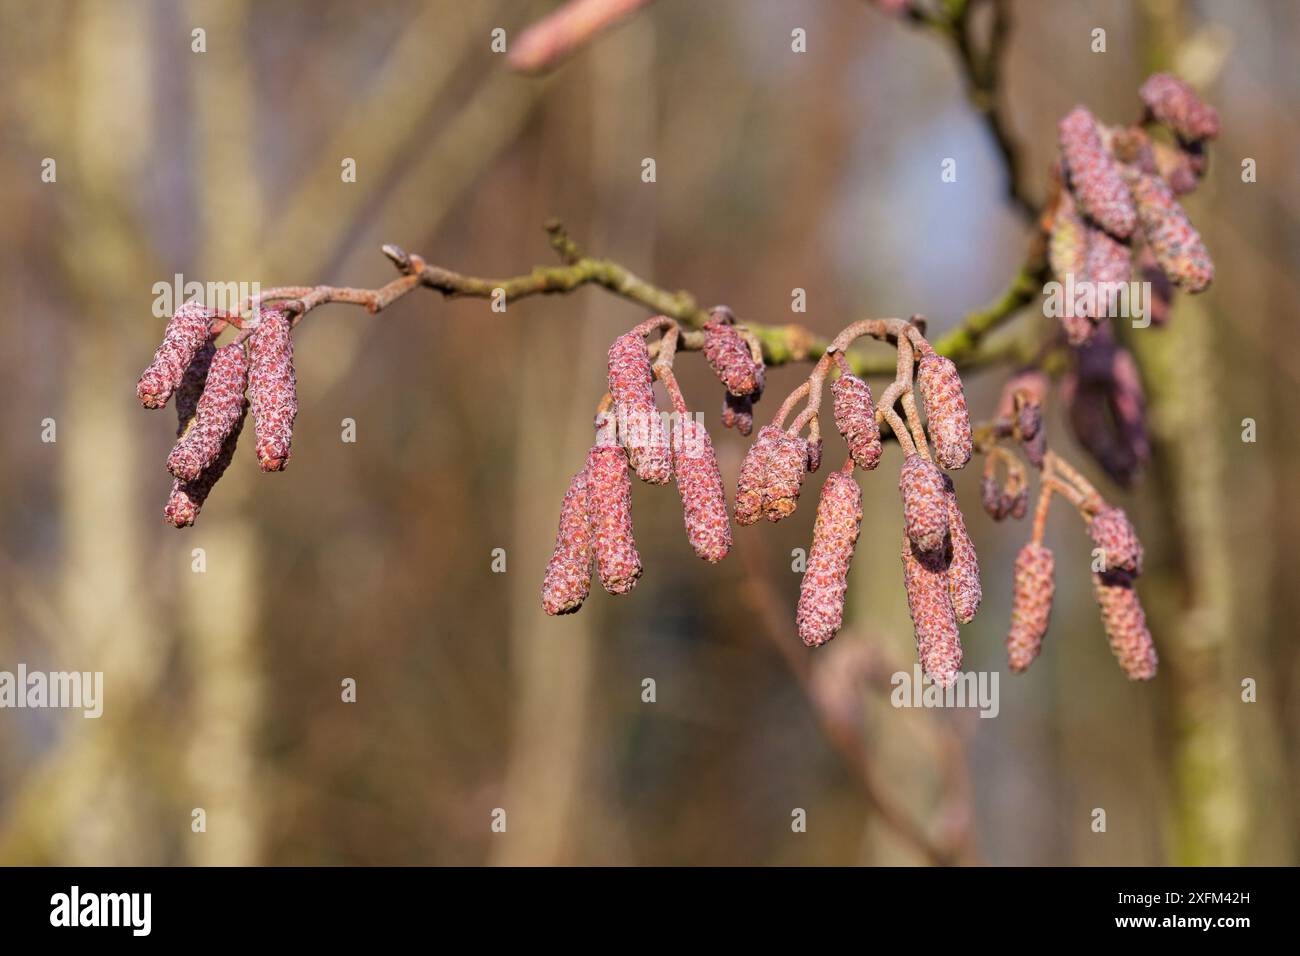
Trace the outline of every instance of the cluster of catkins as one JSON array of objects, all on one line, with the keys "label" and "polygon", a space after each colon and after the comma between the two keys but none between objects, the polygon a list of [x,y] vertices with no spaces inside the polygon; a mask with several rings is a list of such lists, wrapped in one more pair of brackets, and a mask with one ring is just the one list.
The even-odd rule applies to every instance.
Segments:
[{"label": "cluster of catkins", "polygon": [[[1108,641],[1124,672],[1133,680],[1148,680],[1156,675],[1157,655],[1134,584],[1143,567],[1143,547],[1124,510],[1107,504],[1093,493],[1084,498],[1080,511],[1094,545],[1094,587]],[[1014,565],[1012,616],[1006,644],[1011,670],[1023,673],[1037,656],[1048,627],[1054,593],[1054,557],[1051,550],[1034,538],[1019,551]],[[1014,440],[1036,468],[1043,468],[1046,452],[1042,419],[1049,380],[1042,372],[1032,368],[1014,375],[1004,387],[992,426],[995,436]],[[998,448],[988,453],[982,487],[982,505],[994,520],[1025,517],[1028,495],[1023,474],[1008,455],[1005,459],[1011,469],[1004,484],[994,477],[994,461],[1002,457]]]},{"label": "cluster of catkins", "polygon": [[178,419],[177,440],[165,463],[174,480],[164,511],[165,520],[179,529],[192,525],[216,482],[229,466],[250,405],[254,416],[257,458],[262,471],[282,471],[288,463],[297,402],[289,316],[284,311],[263,310],[256,326],[246,325],[247,335],[218,348],[213,330],[215,313],[192,301],[181,306],[168,322],[161,344],[137,383],[137,395],[146,408],[162,408],[174,394]]},{"label": "cluster of catkins", "polygon": [[[1076,290],[1093,292],[1061,315],[1071,345],[1085,344],[1105,318],[1115,313],[1114,283],[1129,283],[1135,266],[1142,281],[1152,282],[1151,321],[1158,326],[1167,320],[1173,286],[1195,294],[1207,288],[1213,277],[1213,263],[1201,239],[1176,197],[1194,190],[1207,167],[1206,142],[1219,133],[1218,115],[1186,83],[1168,74],[1154,74],[1139,89],[1145,112],[1140,123],[1127,127],[1109,127],[1099,123],[1087,107],[1077,106],[1059,123],[1061,189],[1050,212],[1049,262],[1054,274],[1064,284],[1071,276]],[[1149,123],[1166,130],[1171,142],[1162,141],[1147,133]]]},{"label": "cluster of catkins", "polygon": [[[643,573],[633,534],[630,471],[649,484],[665,484],[675,477],[682,504],[687,535],[694,553],[711,564],[722,560],[731,548],[731,531],[723,482],[711,439],[699,418],[689,413],[674,389],[674,411],[666,416],[657,408],[653,390],[654,372],[645,335],[671,321],[657,316],[617,338],[609,350],[608,369],[609,400],[596,415],[596,438],[583,469],[573,476],[563,502],[555,548],[545,572],[541,596],[545,613],[555,615],[576,612],[588,596],[593,561],[602,586],[611,594],[628,593]],[[705,327],[705,355],[733,398],[749,398],[762,389],[764,374],[761,356],[755,356],[725,309],[718,309]]]},{"label": "cluster of catkins", "polygon": [[[905,531],[902,553],[905,586],[922,666],[931,679],[946,687],[956,679],[962,657],[958,626],[973,620],[981,599],[978,563],[950,479],[940,469],[964,468],[972,454],[972,440],[968,412],[957,368],[950,360],[926,348],[917,366],[917,385],[924,403],[934,460],[920,450],[907,455],[900,474]],[[796,615],[799,634],[806,646],[820,646],[834,637],[842,625],[848,574],[862,519],[861,492],[852,470],[874,471],[882,457],[881,434],[869,383],[853,374],[840,353],[834,354],[840,375],[831,383],[834,421],[850,452],[844,466],[829,475],[822,488]],[[741,466],[735,505],[736,522],[747,526],[762,517],[774,523],[794,512],[806,473],[816,471],[821,457],[820,439],[807,440],[775,423],[762,428]]]},{"label": "cluster of catkins", "polygon": [[[1134,583],[1142,571],[1143,547],[1124,510],[1095,500],[1085,505],[1083,516],[1094,546],[1093,585],[1108,642],[1123,671],[1132,680],[1149,680],[1155,676],[1158,662],[1156,651]],[[1026,670],[1039,653],[1049,622],[1054,592],[1054,558],[1051,549],[1032,539],[1021,549],[1014,564],[1012,616],[1006,644],[1010,668],[1018,673]]]}]

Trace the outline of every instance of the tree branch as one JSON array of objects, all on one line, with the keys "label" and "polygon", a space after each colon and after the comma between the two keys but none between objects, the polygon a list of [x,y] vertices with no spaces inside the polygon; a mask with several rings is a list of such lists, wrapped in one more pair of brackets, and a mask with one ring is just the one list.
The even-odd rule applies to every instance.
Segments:
[{"label": "tree branch", "polygon": [[[256,327],[257,308],[269,305],[293,313],[295,325],[309,312],[327,303],[358,304],[375,314],[420,286],[438,291],[448,298],[466,297],[488,299],[499,296],[508,303],[535,295],[567,294],[591,284],[674,319],[686,329],[679,346],[684,352],[702,348],[702,337],[688,334],[701,328],[710,315],[690,292],[665,290],[614,261],[587,256],[569,236],[557,219],[546,223],[551,244],[564,263],[557,266],[536,266],[526,274],[503,278],[474,277],[432,264],[391,244],[382,249],[403,275],[378,289],[323,286],[275,287],[243,301],[234,312],[218,316],[214,332],[229,324],[249,332]],[[1032,246],[1028,258],[1006,291],[994,303],[969,313],[963,323],[934,343],[935,349],[967,369],[1018,358],[1017,350],[985,348],[985,336],[1012,318],[1038,294],[1046,265],[1040,238]],[[831,341],[798,324],[773,325],[745,324],[761,347],[765,364],[772,366],[821,359]],[[845,354],[856,375],[893,375],[896,370],[892,357]]]}]

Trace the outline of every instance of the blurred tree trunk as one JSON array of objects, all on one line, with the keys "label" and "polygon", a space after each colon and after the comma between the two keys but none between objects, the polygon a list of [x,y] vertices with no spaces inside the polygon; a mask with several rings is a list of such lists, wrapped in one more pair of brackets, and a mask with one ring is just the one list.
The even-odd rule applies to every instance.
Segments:
[{"label": "blurred tree trunk", "polygon": [[[589,753],[605,736],[595,730],[589,717],[597,635],[609,619],[599,606],[558,620],[546,619],[539,607],[540,567],[533,573],[516,577],[511,595],[511,654],[517,689],[510,754],[504,787],[506,808],[516,807],[518,826],[494,846],[491,862],[503,865],[551,865],[580,862],[582,835],[574,830],[585,817],[577,811],[584,776],[591,772]],[[540,421],[534,397],[549,387],[558,368],[603,366],[608,342],[615,333],[604,320],[609,304],[596,294],[585,297],[581,331],[572,339],[541,335],[521,371],[516,427],[518,468],[514,502],[515,542],[545,542],[554,537],[562,494],[572,474],[581,467],[594,435],[592,421],[598,396],[574,388],[560,423]],[[621,176],[635,176],[635,167],[625,167],[621,151],[626,142],[654,142],[656,85],[644,80],[654,69],[655,41],[652,19],[640,18],[623,31],[586,51],[592,129],[588,156],[573,156],[572,109],[566,104],[549,112],[561,135],[551,141],[567,166],[585,166],[596,191],[593,209],[611,209]],[[595,226],[582,237],[586,248],[633,264],[653,262],[653,224],[646,217],[624,208],[616,236]],[[599,602],[604,594],[594,581],[592,601]],[[563,429],[563,443],[554,442],[556,428]]]},{"label": "blurred tree trunk", "polygon": [[[1153,579],[1148,586],[1148,611],[1168,680],[1165,690],[1172,702],[1172,862],[1185,865],[1238,865],[1248,860],[1252,822],[1266,815],[1263,792],[1267,784],[1251,761],[1252,754],[1271,751],[1277,742],[1246,731],[1241,694],[1243,648],[1255,639],[1242,612],[1238,570],[1231,549],[1232,494],[1225,474],[1237,426],[1222,413],[1223,381],[1229,373],[1222,343],[1232,341],[1222,316],[1197,297],[1179,296],[1172,321],[1165,329],[1132,332],[1128,337],[1141,366],[1148,393],[1154,457],[1149,500],[1165,520],[1167,553],[1159,563],[1176,569],[1171,578]],[[1168,0],[1149,0],[1141,6],[1148,70],[1178,69],[1176,58],[1183,40],[1181,6]],[[1197,215],[1197,207],[1207,207],[1214,197],[1197,193],[1191,213],[1212,249],[1215,245],[1205,216]]]},{"label": "blurred tree trunk", "polygon": [[[189,835],[185,843],[189,863],[235,866],[259,863],[265,814],[257,781],[262,777],[257,744],[265,685],[257,626],[263,604],[262,576],[258,572],[259,536],[249,507],[252,425],[249,420],[236,466],[224,477],[219,492],[221,514],[184,532],[185,544],[204,548],[206,569],[202,574],[180,569],[185,584],[178,591],[178,613],[184,625],[184,649],[193,687],[185,748],[185,770],[189,800],[206,812],[206,833]],[[200,166],[194,181],[200,225],[197,260],[207,272],[198,281],[254,281],[260,264],[250,254],[265,225],[258,183],[255,69],[248,55],[249,7],[245,0],[215,5],[191,3],[192,22],[202,22],[209,35],[209,52],[187,58],[193,90],[196,154]]]}]

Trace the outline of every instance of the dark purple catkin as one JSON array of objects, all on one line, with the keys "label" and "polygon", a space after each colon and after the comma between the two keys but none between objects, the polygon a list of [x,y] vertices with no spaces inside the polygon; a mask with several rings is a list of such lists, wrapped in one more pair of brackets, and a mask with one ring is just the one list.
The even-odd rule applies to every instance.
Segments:
[{"label": "dark purple catkin", "polygon": [[815,473],[819,471],[823,455],[823,441],[820,437],[814,440],[810,438],[806,443],[806,468],[808,473]]},{"label": "dark purple catkin", "polygon": [[678,415],[673,434],[673,465],[681,501],[688,538],[696,555],[706,561],[716,563],[727,555],[732,541],[724,487],[712,442],[702,423],[692,417]]},{"label": "dark purple catkin", "polygon": [[196,406],[195,414],[168,456],[166,464],[168,471],[181,481],[192,482],[217,459],[229,434],[242,419],[247,405],[244,394],[248,376],[248,359],[242,344],[230,344],[217,350],[210,364],[203,392]]},{"label": "dark purple catkin", "polygon": [[608,381],[621,441],[628,451],[629,462],[642,480],[654,484],[664,484],[671,479],[671,450],[661,414],[656,407],[653,390],[653,374],[644,337],[634,330],[618,337],[611,346],[608,356]]},{"label": "dark purple catkin", "polygon": [[1144,550],[1135,530],[1124,511],[1116,506],[1106,505],[1088,520],[1088,532],[1095,546],[1102,551],[1102,571],[1122,570],[1136,576],[1142,573]]},{"label": "dark purple catkin", "polygon": [[587,479],[585,469],[574,475],[564,496],[554,550],[546,568],[541,593],[542,607],[549,616],[576,612],[582,605],[589,593],[593,555],[593,535],[587,492]]},{"label": "dark purple catkin", "polygon": [[936,462],[942,467],[950,470],[963,468],[970,460],[973,444],[969,415],[961,381],[956,365],[948,358],[931,351],[921,355],[916,381],[926,409],[929,437],[934,446]]},{"label": "dark purple catkin", "polygon": [[802,580],[797,610],[797,622],[800,638],[806,646],[818,646],[833,638],[842,625],[847,578],[862,519],[861,490],[851,473],[835,470],[826,478],[818,505],[811,548]]},{"label": "dark purple catkin", "polygon": [[1158,177],[1135,173],[1129,177],[1144,235],[1157,263],[1175,285],[1192,293],[1202,292],[1213,280],[1214,266],[1204,243],[1166,182]]},{"label": "dark purple catkin", "polygon": [[594,548],[599,576],[605,590],[613,594],[627,593],[635,586],[643,570],[633,535],[631,507],[631,488],[626,451],[622,446],[598,444],[590,450],[586,466],[588,503],[593,532]]},{"label": "dark purple catkin", "polygon": [[257,459],[263,472],[283,471],[290,459],[293,428],[298,408],[290,321],[284,312],[270,311],[265,313],[250,341],[249,398],[254,418]]},{"label": "dark purple catkin", "polygon": [[1160,267],[1148,245],[1143,245],[1137,261],[1138,276],[1140,281],[1149,285],[1150,293],[1147,304],[1149,317],[1153,326],[1162,327],[1167,324],[1172,306],[1174,293],[1173,285]]},{"label": "dark purple catkin", "polygon": [[1093,575],[1094,591],[1101,611],[1104,628],[1109,644],[1121,667],[1130,680],[1150,680],[1157,672],[1158,659],[1152,638],[1146,624],[1144,612],[1134,587],[1131,575],[1120,570]]},{"label": "dark purple catkin", "polygon": [[762,389],[764,378],[763,364],[754,362],[749,345],[733,324],[715,316],[703,325],[705,357],[716,375],[734,396],[748,396]]},{"label": "dark purple catkin", "polygon": [[210,366],[216,351],[215,341],[210,339],[198,350],[186,369],[181,382],[175,391],[175,404],[178,420],[177,438],[181,436],[196,413],[198,401],[202,394]]},{"label": "dark purple catkin", "polygon": [[1082,212],[1117,239],[1125,239],[1131,235],[1136,221],[1133,203],[1116,161],[1105,148],[1095,118],[1085,107],[1080,106],[1071,111],[1059,124],[1059,143],[1070,188]]},{"label": "dark purple catkin", "polygon": [[831,383],[834,421],[838,430],[845,441],[855,464],[865,471],[873,470],[879,463],[882,453],[882,443],[869,384],[864,380],[852,374],[842,374]]},{"label": "dark purple catkin", "polygon": [[215,484],[222,476],[232,460],[245,419],[242,413],[226,437],[215,460],[192,481],[174,480],[168,501],[164,509],[164,520],[178,529],[193,525],[201,509]]},{"label": "dark purple catkin", "polygon": [[140,376],[137,385],[137,394],[142,403],[148,408],[160,408],[164,406],[175,389],[181,385],[185,373],[197,353],[209,340],[213,313],[196,302],[187,302],[180,307],[167,323],[162,342],[156,350],[153,360]]},{"label": "dark purple catkin", "polygon": [[808,464],[807,442],[798,436],[792,436],[777,428],[778,433],[773,441],[767,460],[767,468],[762,490],[762,513],[769,522],[778,522],[795,511]]},{"label": "dark purple catkin", "polygon": [[1054,593],[1054,557],[1049,548],[1031,541],[1024,545],[1016,558],[1013,575],[1013,598],[1010,627],[1006,642],[1009,665],[1013,672],[1024,672],[1038,655],[1049,624]]},{"label": "dark purple catkin", "polygon": [[753,400],[751,396],[736,397],[729,392],[724,392],[722,419],[723,427],[736,429],[743,437],[751,434],[753,426]]},{"label": "dark purple catkin", "polygon": [[1168,73],[1157,73],[1148,78],[1139,90],[1139,94],[1151,117],[1174,132],[1181,140],[1189,142],[1217,136],[1220,127],[1217,111],[1202,100],[1188,84]]},{"label": "dark purple catkin", "polygon": [[916,453],[907,456],[901,472],[899,485],[903,501],[904,523],[907,536],[918,551],[927,554],[942,553],[948,531],[948,509],[944,484],[944,475],[933,464]]},{"label": "dark purple catkin", "polygon": [[773,424],[761,428],[742,463],[738,479],[735,509],[735,516],[738,524],[745,526],[753,524],[760,518],[763,508],[763,491],[766,484],[769,461],[772,451],[783,436],[782,430]]},{"label": "dark purple catkin", "polygon": [[962,660],[962,651],[957,620],[951,602],[947,576],[942,554],[919,554],[909,540],[904,537],[902,551],[904,580],[910,615],[913,622],[919,657],[924,673],[937,684],[944,687],[950,686],[957,678]]},{"label": "dark purple catkin", "polygon": [[948,521],[951,550],[947,572],[950,598],[958,624],[969,624],[976,615],[982,600],[982,590],[976,550],[967,531],[952,481],[945,476],[945,492],[948,509]]},{"label": "dark purple catkin", "polygon": [[995,476],[987,473],[982,476],[980,485],[981,503],[987,514],[995,521],[1001,521],[1006,518],[1010,511],[1011,503],[1011,497],[1003,492],[1002,488]]}]

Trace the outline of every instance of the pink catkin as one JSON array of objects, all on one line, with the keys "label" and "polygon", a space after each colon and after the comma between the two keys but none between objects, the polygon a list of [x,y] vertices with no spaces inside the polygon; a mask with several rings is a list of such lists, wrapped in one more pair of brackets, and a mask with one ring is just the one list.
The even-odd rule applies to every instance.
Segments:
[{"label": "pink catkin", "polygon": [[656,406],[653,389],[653,374],[644,337],[634,330],[617,338],[611,346],[608,356],[608,382],[622,443],[627,449],[630,464],[642,480],[654,484],[665,484],[671,477],[671,450],[662,417]]},{"label": "pink catkin", "polygon": [[1136,220],[1133,204],[1116,161],[1105,148],[1094,117],[1085,107],[1076,107],[1059,124],[1059,143],[1071,190],[1082,212],[1117,239],[1125,239],[1132,233]]},{"label": "pink catkin", "polygon": [[951,551],[947,572],[950,599],[958,624],[969,624],[976,616],[982,600],[982,589],[977,554],[973,543],[967,531],[952,481],[945,476],[945,494],[947,499],[949,536]]},{"label": "pink catkin", "polygon": [[744,527],[759,521],[763,508],[763,491],[766,484],[769,461],[773,450],[783,436],[782,430],[773,424],[761,428],[745,457],[738,478],[735,511],[736,522]]},{"label": "pink catkin", "polygon": [[218,458],[227,437],[243,417],[247,406],[244,393],[248,377],[248,359],[242,344],[230,344],[217,350],[210,364],[202,394],[196,405],[195,414],[168,456],[166,464],[168,471],[181,481],[192,482]]},{"label": "pink catkin", "polygon": [[167,324],[162,342],[156,350],[153,360],[140,376],[137,385],[137,396],[147,408],[160,408],[164,406],[175,389],[180,386],[186,371],[197,353],[209,340],[213,312],[194,302],[187,302],[178,309]]},{"label": "pink catkin", "polygon": [[1094,592],[1101,610],[1103,623],[1108,642],[1122,669],[1130,680],[1149,680],[1155,676],[1158,664],[1157,653],[1145,620],[1145,614],[1133,585],[1132,576],[1122,571],[1114,571],[1104,574],[1093,574]]},{"label": "pink catkin", "polygon": [[767,469],[762,491],[762,515],[770,522],[777,522],[795,512],[808,464],[808,448],[804,439],[786,434],[778,428],[767,459]]},{"label": "pink catkin", "polygon": [[1220,126],[1217,110],[1202,101],[1188,84],[1168,73],[1157,73],[1148,78],[1139,90],[1139,94],[1151,117],[1174,132],[1181,140],[1189,142],[1217,136]]},{"label": "pink catkin", "polygon": [[231,463],[244,422],[244,415],[242,412],[223,442],[216,458],[192,481],[174,480],[169,498],[164,509],[164,520],[178,529],[193,525],[212,489]]},{"label": "pink catkin", "polygon": [[633,535],[631,508],[631,489],[626,451],[622,447],[598,444],[590,450],[586,467],[588,501],[594,539],[594,548],[599,576],[604,589],[613,595],[626,593],[634,587],[642,572],[642,566]]},{"label": "pink catkin", "polygon": [[942,553],[948,531],[948,507],[944,484],[944,476],[934,465],[917,454],[908,455],[900,474],[900,489],[903,501],[904,523],[907,536],[918,551],[927,554]]},{"label": "pink catkin", "polygon": [[1054,557],[1049,548],[1031,541],[1024,545],[1017,556],[1014,566],[1011,623],[1006,642],[1010,669],[1016,673],[1024,672],[1038,655],[1049,624],[1054,593]]},{"label": "pink catkin", "polygon": [[733,397],[748,396],[761,391],[764,381],[764,369],[762,365],[754,362],[749,345],[734,325],[720,318],[712,318],[703,325],[705,356],[711,368]]},{"label": "pink catkin", "polygon": [[1176,199],[1167,183],[1158,177],[1135,173],[1130,179],[1139,217],[1146,240],[1159,266],[1175,285],[1191,293],[1201,292],[1213,281],[1214,265],[1199,234]]},{"label": "pink catkin", "polygon": [[696,555],[711,564],[722,560],[730,550],[732,540],[724,487],[713,444],[701,421],[687,416],[678,416],[673,435],[673,464],[689,541]]},{"label": "pink catkin", "polygon": [[250,340],[249,398],[254,416],[257,458],[262,472],[283,471],[290,459],[293,427],[298,408],[290,324],[286,313],[271,311],[265,314]]},{"label": "pink catkin", "polygon": [[955,681],[960,669],[962,654],[958,624],[951,602],[946,570],[941,554],[920,554],[905,537],[903,542],[902,555],[905,587],[910,615],[913,622],[919,657],[924,673],[940,686],[947,687]]},{"label": "pink catkin", "polygon": [[1090,229],[1088,233],[1088,250],[1086,272],[1092,285],[1094,307],[1089,316],[1095,321],[1119,316],[1118,283],[1128,283],[1131,277],[1131,249],[1128,244],[1115,239],[1102,229]]},{"label": "pink catkin", "polygon": [[549,616],[577,612],[589,594],[593,554],[593,533],[587,491],[587,477],[585,469],[574,475],[564,496],[554,550],[546,568],[541,593],[542,607]]},{"label": "pink catkin", "polygon": [[852,374],[842,374],[831,383],[834,420],[837,428],[847,445],[856,466],[866,471],[873,470],[878,464],[882,455],[882,443],[869,384],[864,380]]},{"label": "pink catkin", "polygon": [[216,351],[215,342],[210,339],[198,350],[186,369],[181,382],[175,391],[175,404],[178,420],[177,438],[181,436],[195,414],[199,399],[202,395],[211,363]]},{"label": "pink catkin", "polygon": [[956,366],[950,359],[933,352],[927,352],[920,358],[917,376],[917,383],[926,409],[928,430],[935,450],[935,459],[940,466],[949,470],[963,468],[970,460],[973,443],[967,406],[960,377]]},{"label": "pink catkin", "polygon": [[1102,551],[1103,571],[1122,570],[1136,576],[1142,573],[1144,550],[1135,530],[1124,511],[1116,506],[1106,505],[1088,521],[1088,531],[1094,545]]},{"label": "pink catkin", "polygon": [[812,543],[801,585],[797,611],[797,622],[800,638],[806,646],[818,646],[833,638],[842,625],[847,578],[862,520],[861,489],[851,474],[838,470],[828,476],[823,486],[817,510]]}]

